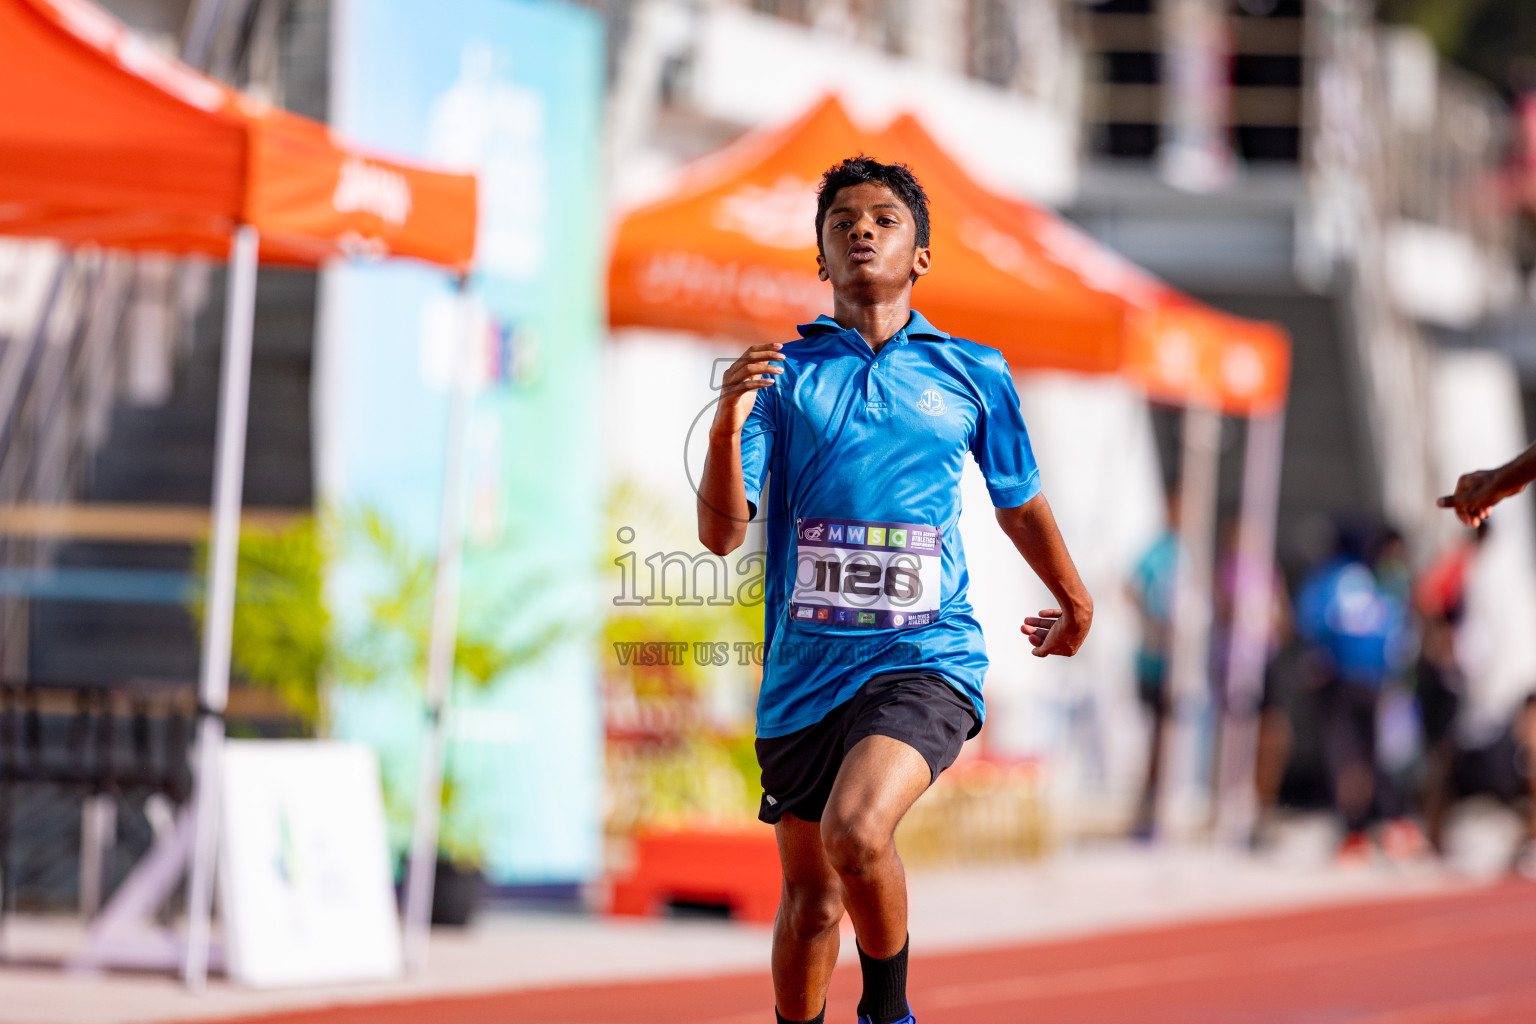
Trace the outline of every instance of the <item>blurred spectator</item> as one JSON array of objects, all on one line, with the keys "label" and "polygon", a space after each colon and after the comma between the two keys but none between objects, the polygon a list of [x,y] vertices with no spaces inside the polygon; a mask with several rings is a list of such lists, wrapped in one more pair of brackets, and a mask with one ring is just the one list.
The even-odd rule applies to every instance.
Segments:
[{"label": "blurred spectator", "polygon": [[1448,801],[1477,796],[1493,797],[1520,815],[1525,827],[1523,836],[1513,855],[1511,869],[1536,880],[1536,756],[1536,693],[1532,693],[1522,702],[1502,731],[1488,745],[1454,750],[1446,788]]},{"label": "blurred spectator", "polygon": [[1256,818],[1253,839],[1255,843],[1263,841],[1265,829],[1279,803],[1281,788],[1294,750],[1300,718],[1305,717],[1304,702],[1308,692],[1305,654],[1306,648],[1297,635],[1285,592],[1283,578],[1277,565],[1275,572],[1275,606],[1271,626],[1271,653],[1266,664],[1258,713],[1259,717],[1255,757]]},{"label": "blurred spectator", "polygon": [[1302,688],[1299,663],[1302,649],[1295,639],[1283,574],[1278,562],[1271,564],[1267,647],[1264,653],[1264,670],[1256,708],[1249,704],[1251,697],[1236,693],[1231,671],[1243,555],[1241,547],[1241,519],[1232,519],[1223,525],[1221,551],[1214,578],[1211,650],[1211,675],[1217,711],[1214,749],[1224,750],[1221,736],[1232,710],[1245,715],[1251,707],[1258,717],[1254,754],[1254,777],[1257,799],[1257,814],[1253,836],[1255,842],[1275,807],[1290,755],[1294,733],[1290,706]]},{"label": "blurred spectator", "polygon": [[1526,828],[1511,868],[1536,879],[1536,713],[1536,692],[1529,695],[1491,742],[1463,748],[1457,742],[1457,719],[1466,694],[1467,678],[1456,646],[1465,611],[1467,583],[1480,549],[1488,535],[1490,524],[1484,519],[1477,530],[1445,550],[1422,574],[1414,590],[1414,603],[1422,621],[1423,638],[1415,676],[1425,735],[1424,810],[1429,841],[1438,854],[1446,854],[1445,825],[1449,810],[1456,800],[1477,796],[1494,797],[1520,815]]},{"label": "blurred spectator", "polygon": [[1468,576],[1477,552],[1490,527],[1484,520],[1476,532],[1446,549],[1423,571],[1413,591],[1414,604],[1421,621],[1421,645],[1415,669],[1415,688],[1422,723],[1424,752],[1423,806],[1429,843],[1436,852],[1444,854],[1444,823],[1453,795],[1451,784],[1456,751],[1455,722],[1465,689],[1465,678],[1457,652],[1457,635],[1464,613]]},{"label": "blurred spectator", "polygon": [[1464,609],[1468,577],[1478,550],[1485,541],[1492,525],[1485,521],[1475,530],[1444,550],[1420,575],[1414,587],[1413,595],[1416,608],[1422,616],[1444,618],[1459,621]]},{"label": "blurred spectator", "polygon": [[1386,527],[1382,532],[1373,561],[1373,569],[1379,585],[1397,600],[1405,604],[1410,600],[1413,588],[1413,575],[1408,556],[1406,541],[1402,534],[1394,528]]},{"label": "blurred spectator", "polygon": [[1344,820],[1346,835],[1340,850],[1341,859],[1351,860],[1370,855],[1370,845],[1366,830],[1380,814],[1393,819],[1383,834],[1383,845],[1397,845],[1402,830],[1412,828],[1377,767],[1377,708],[1382,689],[1404,666],[1411,636],[1406,603],[1394,589],[1381,583],[1370,563],[1366,531],[1346,527],[1339,530],[1336,554],[1306,578],[1295,601],[1298,633],[1322,666],[1324,681],[1318,694],[1327,759],[1337,808]]},{"label": "blurred spectator", "polygon": [[1151,731],[1146,774],[1133,831],[1136,838],[1150,838],[1154,829],[1157,793],[1163,755],[1163,736],[1168,706],[1166,679],[1169,661],[1179,546],[1177,536],[1179,517],[1178,499],[1175,495],[1168,500],[1168,526],[1139,561],[1128,586],[1140,614],[1141,632],[1136,661],[1138,696],[1151,714]]},{"label": "blurred spectator", "polygon": [[1536,880],[1536,692],[1531,692],[1521,705],[1515,725],[1515,735],[1517,739],[1524,783],[1522,797],[1525,807],[1525,831],[1522,842],[1515,855],[1514,868],[1527,878]]},{"label": "blurred spectator", "polygon": [[[1421,721],[1414,693],[1410,650],[1405,650],[1377,697],[1377,721],[1378,811],[1392,818],[1383,827],[1381,838],[1383,850],[1394,859],[1404,859],[1424,853],[1426,843],[1423,831],[1409,816],[1421,749]],[[1413,644],[1411,609],[1414,581],[1406,540],[1400,532],[1389,526],[1380,530],[1371,564],[1378,585],[1404,613],[1411,651]]]}]

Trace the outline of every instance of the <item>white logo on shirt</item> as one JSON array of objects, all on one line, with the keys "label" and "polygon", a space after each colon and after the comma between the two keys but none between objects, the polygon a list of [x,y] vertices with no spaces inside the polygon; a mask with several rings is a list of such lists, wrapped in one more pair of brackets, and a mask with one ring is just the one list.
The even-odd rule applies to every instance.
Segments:
[{"label": "white logo on shirt", "polygon": [[939,416],[948,410],[942,393],[936,389],[930,388],[922,393],[915,406],[919,411],[932,416]]}]

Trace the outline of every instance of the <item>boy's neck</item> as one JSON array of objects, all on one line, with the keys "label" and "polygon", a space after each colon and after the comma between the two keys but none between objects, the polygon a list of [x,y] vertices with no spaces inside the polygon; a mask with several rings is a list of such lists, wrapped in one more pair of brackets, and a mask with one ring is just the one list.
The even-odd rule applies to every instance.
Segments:
[{"label": "boy's neck", "polygon": [[906,326],[911,314],[909,292],[893,300],[864,303],[854,301],[835,295],[833,318],[841,327],[856,330],[876,354],[896,334]]}]

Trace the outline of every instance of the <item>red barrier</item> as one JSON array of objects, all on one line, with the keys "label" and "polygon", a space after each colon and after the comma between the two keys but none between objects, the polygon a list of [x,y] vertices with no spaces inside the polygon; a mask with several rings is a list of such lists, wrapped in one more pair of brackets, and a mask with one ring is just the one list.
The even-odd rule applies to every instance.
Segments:
[{"label": "red barrier", "polygon": [[774,920],[780,898],[781,872],[773,830],[763,827],[746,831],[684,831],[646,832],[636,836],[634,870],[613,881],[608,912],[618,915],[644,916],[662,914],[669,900],[726,905],[737,920],[768,923]]}]

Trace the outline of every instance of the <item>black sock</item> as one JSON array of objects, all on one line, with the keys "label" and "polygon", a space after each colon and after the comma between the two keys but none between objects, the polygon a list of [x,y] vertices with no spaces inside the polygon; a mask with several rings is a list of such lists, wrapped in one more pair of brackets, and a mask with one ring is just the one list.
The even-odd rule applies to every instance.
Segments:
[{"label": "black sock", "polygon": [[775,1013],[777,1024],[824,1024],[825,1014],[825,1004],[822,1009],[812,1018],[803,1022],[797,1022],[791,1021],[778,1012],[776,1007]]},{"label": "black sock", "polygon": [[863,994],[857,1009],[858,1016],[869,1019],[873,1024],[894,1024],[908,1015],[906,989],[909,937],[899,952],[886,959],[876,959],[867,955],[861,946],[858,950],[863,980]]}]

